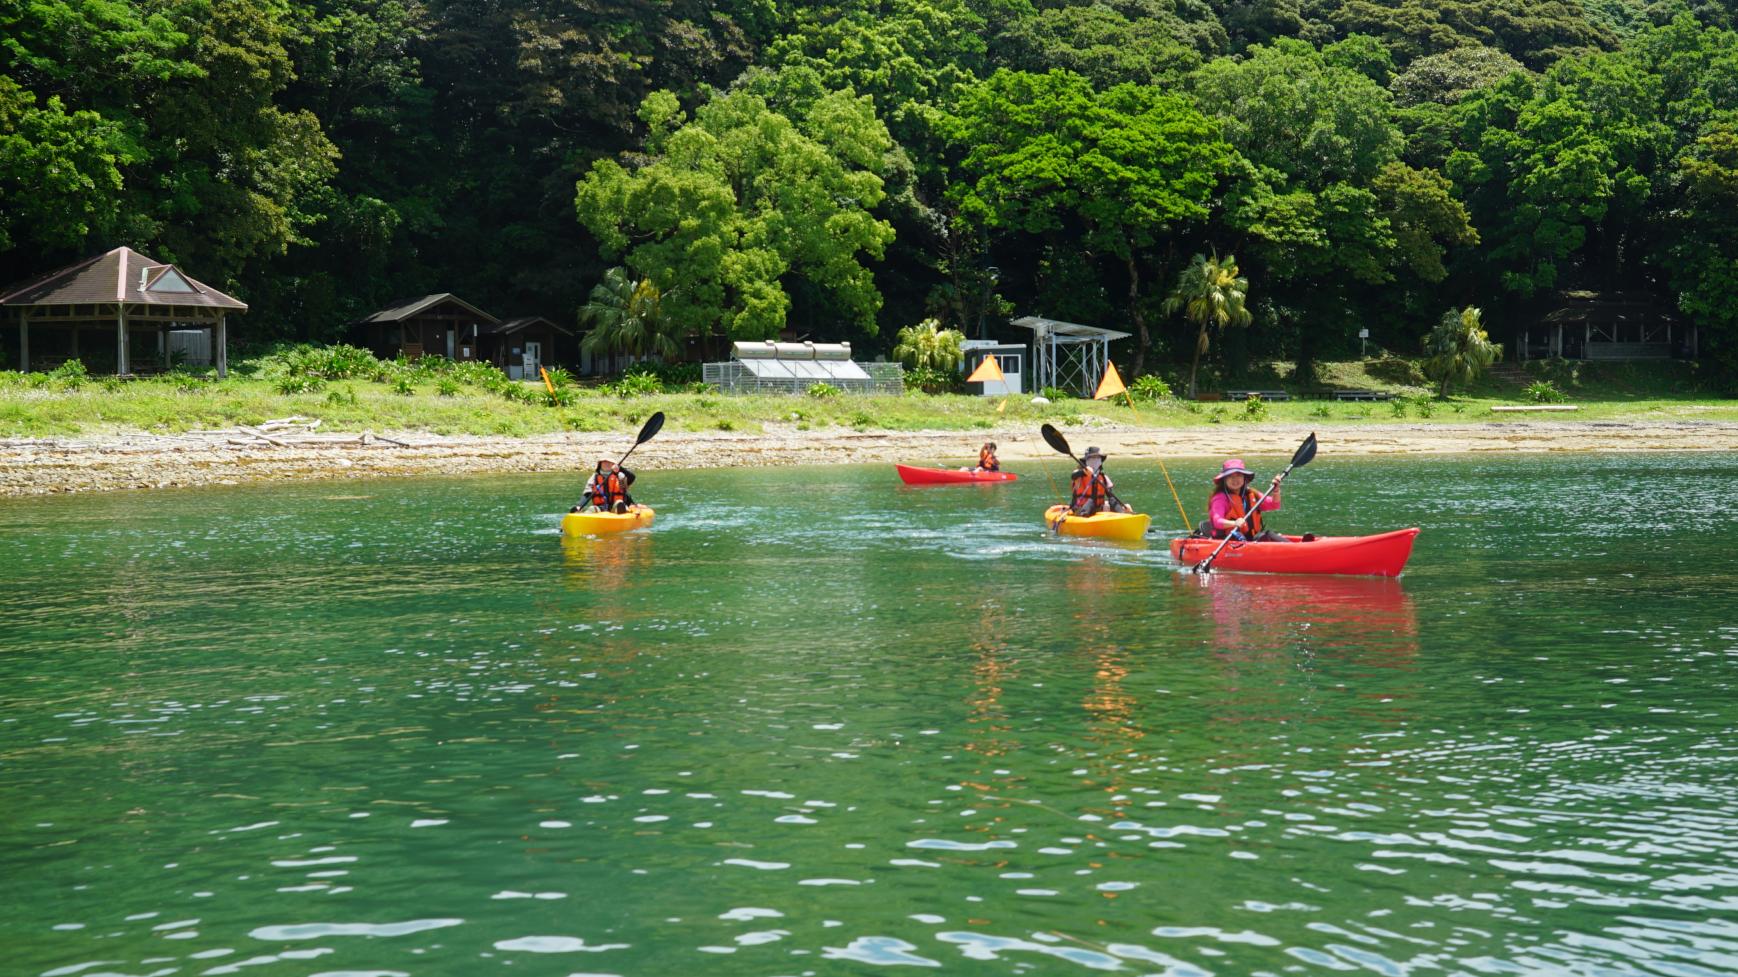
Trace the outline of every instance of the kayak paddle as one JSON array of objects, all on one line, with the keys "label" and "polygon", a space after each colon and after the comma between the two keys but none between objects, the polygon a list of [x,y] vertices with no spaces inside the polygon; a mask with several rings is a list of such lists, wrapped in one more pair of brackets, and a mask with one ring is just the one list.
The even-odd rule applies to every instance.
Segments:
[{"label": "kayak paddle", "polygon": [[[1250,507],[1215,548],[1208,558],[1194,567],[1196,573],[1210,573],[1212,563],[1231,540],[1231,533],[1236,531],[1253,513],[1257,512],[1276,486],[1270,485],[1269,489],[1262,494],[1254,505]],[[1316,435],[1313,431],[1294,453],[1290,462],[1274,481],[1281,482],[1294,468],[1307,464],[1315,457],[1317,449]]]},{"label": "kayak paddle", "polygon": [[639,446],[649,440],[659,432],[664,424],[665,416],[663,412],[659,411],[654,413],[645,423],[639,433],[635,443],[616,463],[618,469],[630,454]]}]

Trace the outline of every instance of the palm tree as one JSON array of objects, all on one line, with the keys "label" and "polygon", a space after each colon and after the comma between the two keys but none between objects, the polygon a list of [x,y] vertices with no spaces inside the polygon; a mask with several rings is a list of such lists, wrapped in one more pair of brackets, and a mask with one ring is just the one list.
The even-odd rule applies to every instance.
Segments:
[{"label": "palm tree", "polygon": [[893,356],[915,370],[928,369],[938,371],[957,369],[963,358],[962,346],[963,334],[957,330],[942,330],[938,319],[929,318],[913,326],[902,328],[897,335],[897,343],[893,349]]},{"label": "palm tree", "polygon": [[1447,398],[1450,382],[1469,383],[1501,356],[1502,346],[1491,342],[1482,324],[1482,314],[1479,308],[1470,306],[1458,311],[1448,310],[1426,339],[1427,360],[1424,365],[1426,375],[1441,380],[1440,396]]},{"label": "palm tree", "polygon": [[1196,393],[1196,375],[1200,358],[1209,349],[1209,330],[1236,326],[1248,326],[1253,318],[1245,306],[1249,284],[1247,278],[1241,276],[1235,257],[1231,255],[1221,258],[1196,254],[1189,267],[1180,272],[1175,289],[1162,305],[1166,315],[1174,315],[1181,311],[1186,319],[1197,324],[1199,331],[1189,377],[1188,392],[1192,399]]},{"label": "palm tree", "polygon": [[662,294],[655,283],[648,278],[633,280],[625,268],[618,266],[607,271],[602,282],[592,289],[588,302],[579,309],[579,324],[590,328],[581,341],[581,348],[592,355],[621,353],[636,357],[657,356],[673,358],[680,355],[680,331],[661,311]]}]

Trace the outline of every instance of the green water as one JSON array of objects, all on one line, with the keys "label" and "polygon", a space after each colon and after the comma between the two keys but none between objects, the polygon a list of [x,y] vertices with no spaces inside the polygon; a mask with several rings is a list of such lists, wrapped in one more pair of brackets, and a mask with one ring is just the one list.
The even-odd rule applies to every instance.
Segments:
[{"label": "green water", "polygon": [[[1037,518],[1050,493],[1038,467],[1016,486],[900,489],[887,466],[642,475],[639,495],[661,511],[652,531],[565,547],[552,530],[577,485],[554,477],[359,483],[0,502],[0,974],[859,975],[912,966],[953,974],[1729,974],[1738,969],[1738,680],[1737,456],[1338,461],[1329,447],[1292,481],[1279,527],[1341,533],[1425,527],[1402,581],[1177,575],[1162,548],[1045,538]],[[1171,527],[1176,513],[1151,465],[1111,459],[1121,492]],[[1206,462],[1173,465],[1198,519]]]}]

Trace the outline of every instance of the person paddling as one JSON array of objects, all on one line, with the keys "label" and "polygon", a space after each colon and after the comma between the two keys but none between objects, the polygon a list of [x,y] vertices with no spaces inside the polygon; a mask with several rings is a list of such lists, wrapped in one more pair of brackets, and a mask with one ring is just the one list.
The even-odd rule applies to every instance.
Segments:
[{"label": "person paddling", "polygon": [[972,471],[977,472],[1000,472],[1000,467],[996,452],[998,447],[995,442],[985,442],[981,449],[977,466]]},{"label": "person paddling", "polygon": [[1251,511],[1260,495],[1249,486],[1254,474],[1239,458],[1225,460],[1220,471],[1213,479],[1215,488],[1208,506],[1208,520],[1213,538],[1229,537],[1238,541],[1289,542],[1288,538],[1264,528],[1262,512],[1279,510],[1281,506],[1280,491],[1283,475],[1277,475],[1272,479],[1270,494],[1260,502],[1259,511]]},{"label": "person paddling", "polygon": [[1096,447],[1089,447],[1081,459],[1082,467],[1075,470],[1071,476],[1071,493],[1070,512],[1075,515],[1090,516],[1100,512],[1113,512],[1132,513],[1133,509],[1116,497],[1113,491],[1114,484],[1103,470],[1106,455]]},{"label": "person paddling", "polygon": [[581,502],[569,511],[582,512],[587,504],[595,506],[599,511],[623,513],[637,507],[628,491],[636,476],[630,470],[619,466],[615,460],[605,457],[598,460],[594,473],[586,484]]}]

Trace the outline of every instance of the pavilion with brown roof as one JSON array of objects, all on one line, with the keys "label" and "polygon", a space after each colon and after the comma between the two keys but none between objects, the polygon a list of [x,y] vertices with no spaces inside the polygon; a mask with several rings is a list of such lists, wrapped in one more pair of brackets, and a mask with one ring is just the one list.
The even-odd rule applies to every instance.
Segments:
[{"label": "pavilion with brown roof", "polygon": [[42,360],[78,358],[81,333],[93,327],[105,331],[113,327],[116,375],[132,375],[133,343],[136,333],[157,334],[157,365],[165,365],[169,358],[169,333],[187,330],[209,330],[212,359],[220,376],[227,376],[227,313],[247,311],[247,304],[198,281],[171,263],[160,262],[124,246],[51,273],[0,294],[0,308],[17,311],[20,369],[30,370],[32,330],[37,331]]}]

